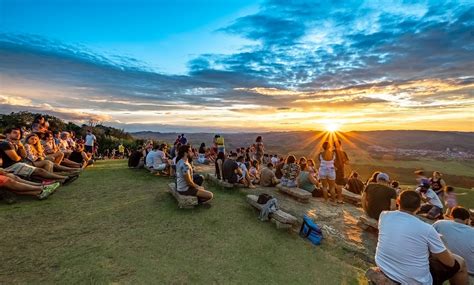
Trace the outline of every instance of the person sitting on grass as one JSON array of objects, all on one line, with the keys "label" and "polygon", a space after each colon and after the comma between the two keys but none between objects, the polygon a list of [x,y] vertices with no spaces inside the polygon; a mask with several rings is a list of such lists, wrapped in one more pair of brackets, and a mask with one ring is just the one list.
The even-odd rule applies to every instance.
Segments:
[{"label": "person sitting on grass", "polygon": [[200,164],[209,164],[209,160],[206,157],[206,146],[204,142],[203,143],[202,142],[198,151],[198,157],[197,162]]},{"label": "person sitting on grass", "polygon": [[143,161],[143,151],[142,147],[140,147],[136,150],[132,151],[131,155],[129,156],[128,163],[128,167],[133,168],[140,168],[139,165],[140,165],[140,161]]},{"label": "person sitting on grass", "polygon": [[241,170],[242,174],[238,176],[239,183],[243,184],[244,185],[249,188],[255,188],[255,187],[252,183],[250,175],[246,165],[244,162],[244,156],[239,156],[236,161],[237,161],[238,165]]},{"label": "person sitting on grass", "polygon": [[6,139],[0,143],[0,157],[2,160],[4,171],[8,173],[12,173],[26,179],[33,178],[37,178],[42,180],[46,179],[66,183],[72,182],[73,180],[77,179],[77,176],[62,176],[31,165],[31,162],[26,159],[27,155],[25,148],[21,142],[21,129],[14,127],[5,130]]},{"label": "person sitting on grass", "polygon": [[23,195],[34,196],[41,200],[45,199],[53,193],[61,184],[58,182],[47,184],[38,183],[25,180],[13,174],[7,172],[0,168],[0,188],[4,188],[13,193],[17,195]]},{"label": "person sitting on grass", "polygon": [[389,186],[389,176],[384,173],[379,173],[377,177],[377,183],[368,185],[362,195],[361,200],[362,206],[366,214],[370,217],[374,219],[378,220],[381,212],[383,211],[394,210],[396,209],[396,203],[397,195],[395,190]]},{"label": "person sitting on grass", "polygon": [[442,217],[443,213],[443,204],[438,196],[430,187],[429,181],[426,179],[421,181],[421,183],[415,191],[419,192],[421,195],[423,203],[420,209],[419,214],[426,214],[426,217],[430,219],[437,219]]},{"label": "person sitting on grass", "polygon": [[269,162],[266,167],[261,170],[260,177],[260,185],[266,187],[273,187],[277,185],[280,181],[279,180],[276,176],[273,170],[274,165],[270,162]]},{"label": "person sitting on grass", "polygon": [[249,176],[252,184],[259,184],[260,178],[260,170],[259,161],[257,160],[253,160],[251,164],[251,166],[249,170]]},{"label": "person sitting on grass", "polygon": [[474,277],[474,227],[470,226],[471,223],[470,218],[470,214],[467,209],[457,206],[452,211],[452,216],[453,220],[440,220],[435,222],[433,226],[438,233],[439,233],[447,248],[454,253],[464,258],[467,266],[467,270],[470,275]]},{"label": "person sitting on grass", "polygon": [[54,140],[52,132],[47,132],[41,142],[46,156],[45,158],[58,164],[59,164],[63,161],[64,155],[59,149]]},{"label": "person sitting on grass", "polygon": [[414,215],[420,209],[421,197],[416,191],[406,190],[401,193],[399,199],[400,211],[385,211],[381,213],[378,226],[379,232],[375,258],[376,264],[387,277],[396,282],[403,284],[441,285],[444,281],[449,280],[451,285],[468,284],[468,276],[465,262],[463,258],[452,253],[447,249],[433,226],[424,222]]},{"label": "person sitting on grass", "polygon": [[345,189],[351,192],[356,194],[360,194],[363,192],[364,188],[365,187],[363,182],[359,179],[359,176],[357,172],[356,171],[352,171],[350,175],[346,185],[345,184]]},{"label": "person sitting on grass", "polygon": [[32,125],[32,133],[36,133],[38,136],[43,137],[44,135],[48,130],[49,125],[45,119],[44,116],[40,115],[39,115],[35,117],[35,118]]},{"label": "person sitting on grass", "polygon": [[298,176],[297,181],[297,187],[301,189],[305,190],[311,193],[313,197],[322,197],[323,195],[319,181],[308,171],[308,166],[304,163],[305,164],[300,164],[301,170]]},{"label": "person sitting on grass", "polygon": [[451,186],[446,186],[445,188],[445,192],[444,197],[446,209],[445,215],[448,217],[451,217],[452,209],[458,206],[457,197],[453,187]]},{"label": "person sitting on grass", "polygon": [[298,177],[300,171],[300,167],[297,163],[296,165],[296,160],[295,156],[291,155],[289,155],[282,169],[282,172],[283,176],[281,179],[281,185],[285,187],[291,187],[289,188],[295,187],[297,186],[296,182],[296,178]]},{"label": "person sitting on grass", "polygon": [[239,177],[242,177],[242,170],[243,169],[239,168],[239,164],[236,162],[237,158],[237,154],[233,152],[231,152],[228,159],[225,160],[222,166],[222,176],[223,180],[229,183],[234,184],[239,183]]},{"label": "person sitting on grass", "polygon": [[81,168],[84,168],[89,165],[93,164],[93,162],[92,155],[85,152],[84,141],[81,140],[77,142],[75,147],[72,153],[70,154],[69,159],[72,161],[81,165]]},{"label": "person sitting on grass", "polygon": [[33,166],[45,169],[49,172],[59,171],[62,172],[66,172],[75,174],[79,174],[81,170],[63,166],[46,159],[39,137],[35,133],[31,133],[25,140],[26,144],[25,143],[25,148],[28,160],[32,162]]},{"label": "person sitting on grass", "polygon": [[64,131],[60,133],[60,135],[59,144],[57,145],[59,149],[62,153],[64,153],[65,158],[68,158],[70,154],[72,151],[68,142],[70,135],[70,133],[66,131]]},{"label": "person sitting on grass", "polygon": [[179,194],[189,196],[197,196],[199,204],[209,203],[213,197],[213,193],[204,189],[202,185],[203,181],[202,176],[197,175],[193,175],[193,171],[192,167],[189,163],[189,158],[192,154],[190,146],[186,145],[182,145],[179,149],[177,158],[176,169],[176,188]]}]

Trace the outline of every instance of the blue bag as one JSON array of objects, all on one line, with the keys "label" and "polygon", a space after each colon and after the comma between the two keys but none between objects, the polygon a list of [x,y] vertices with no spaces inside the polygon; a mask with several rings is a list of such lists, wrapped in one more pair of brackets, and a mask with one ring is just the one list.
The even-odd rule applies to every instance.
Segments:
[{"label": "blue bag", "polygon": [[299,233],[301,237],[309,239],[314,245],[320,245],[323,238],[323,234],[319,226],[313,222],[310,218],[305,215],[303,219],[303,222]]}]

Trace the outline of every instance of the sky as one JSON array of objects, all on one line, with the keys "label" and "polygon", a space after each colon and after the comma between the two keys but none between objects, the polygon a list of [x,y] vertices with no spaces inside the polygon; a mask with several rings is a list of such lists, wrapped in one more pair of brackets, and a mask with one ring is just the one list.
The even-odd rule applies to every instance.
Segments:
[{"label": "sky", "polygon": [[80,123],[93,118],[105,124],[131,131],[148,130],[166,132],[236,132],[314,130],[336,127],[343,131],[359,130],[416,129],[449,131],[474,131],[474,1],[317,1],[313,0],[223,1],[144,1],[0,0],[0,114],[23,110],[53,114],[63,119]]}]

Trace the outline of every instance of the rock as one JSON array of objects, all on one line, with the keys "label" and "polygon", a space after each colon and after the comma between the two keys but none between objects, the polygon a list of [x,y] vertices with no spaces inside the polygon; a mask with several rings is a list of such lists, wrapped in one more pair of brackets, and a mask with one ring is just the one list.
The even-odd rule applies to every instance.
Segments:
[{"label": "rock", "polygon": [[198,201],[197,197],[193,196],[189,196],[181,195],[176,191],[175,183],[168,183],[170,195],[171,194],[178,202],[178,207],[181,208],[192,208],[197,205],[198,205]]},{"label": "rock", "polygon": [[359,217],[358,225],[363,229],[365,230],[369,228],[370,227],[374,229],[378,230],[378,221],[364,214]]},{"label": "rock", "polygon": [[[271,214],[270,217],[281,223],[285,224],[289,224],[291,225],[296,224],[297,220],[297,218],[281,210],[277,210],[277,211]],[[256,208],[260,211],[263,207],[264,206],[258,203],[257,204],[258,198],[258,196],[254,195],[247,195],[247,202],[251,205]]]},{"label": "rock", "polygon": [[280,184],[279,184],[276,186],[278,190],[291,196],[295,198],[296,198],[297,201],[304,203],[308,203],[310,198],[312,197],[312,194],[309,192],[299,188],[295,187],[287,187],[283,186]]},{"label": "rock", "polygon": [[345,201],[349,203],[353,204],[357,206],[361,206],[361,195],[356,194],[349,191],[343,188],[342,190],[342,194]]},{"label": "rock", "polygon": [[396,285],[398,284],[394,282],[384,275],[382,271],[377,267],[371,267],[366,271],[365,275],[367,278],[369,282],[369,284],[378,285]]},{"label": "rock", "polygon": [[206,175],[206,179],[211,182],[217,185],[227,189],[243,187],[243,185],[238,183],[234,184],[219,179],[215,176],[209,173]]}]

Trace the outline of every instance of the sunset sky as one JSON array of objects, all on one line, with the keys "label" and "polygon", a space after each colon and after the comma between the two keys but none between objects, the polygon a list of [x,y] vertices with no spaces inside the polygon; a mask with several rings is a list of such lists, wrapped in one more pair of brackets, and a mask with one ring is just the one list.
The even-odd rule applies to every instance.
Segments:
[{"label": "sunset sky", "polygon": [[237,0],[207,1],[144,1],[0,0],[0,113],[24,110],[47,113],[78,122],[94,117],[106,124],[132,131],[140,130],[198,132],[204,131],[215,132],[289,130],[322,130],[328,125],[338,125],[342,131],[361,130],[411,129],[474,131],[474,1],[258,1]]}]

